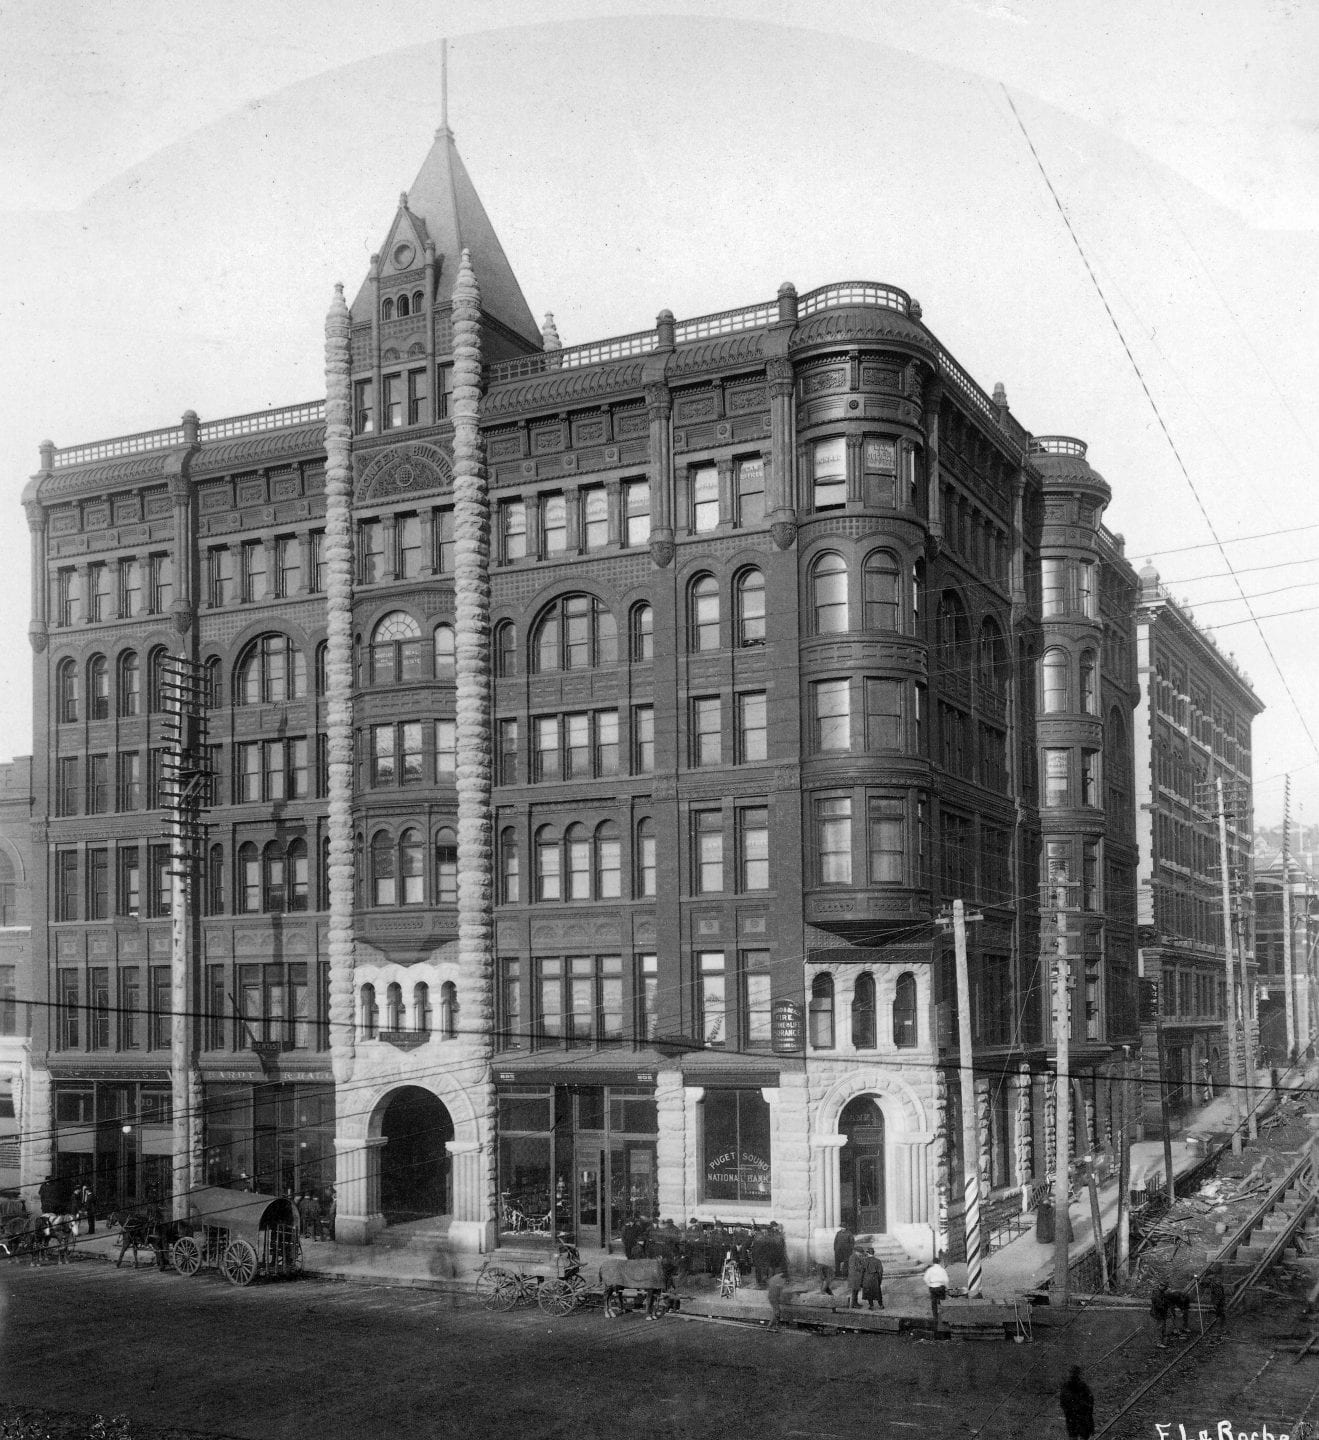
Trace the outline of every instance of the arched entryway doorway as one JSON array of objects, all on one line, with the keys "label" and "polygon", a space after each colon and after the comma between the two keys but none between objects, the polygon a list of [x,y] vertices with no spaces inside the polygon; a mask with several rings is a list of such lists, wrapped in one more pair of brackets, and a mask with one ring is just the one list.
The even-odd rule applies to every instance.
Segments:
[{"label": "arched entryway doorway", "polygon": [[380,1153],[380,1205],[387,1224],[395,1224],[450,1213],[452,1207],[451,1178],[446,1146],[454,1137],[453,1123],[446,1106],[431,1093],[417,1086],[406,1086],[391,1094],[381,1117],[380,1135],[384,1143]]},{"label": "arched entryway doorway", "polygon": [[839,1132],[846,1140],[839,1154],[839,1209],[842,1223],[857,1234],[885,1233],[887,1226],[885,1172],[885,1128],[883,1114],[878,1101],[872,1094],[855,1097],[846,1105],[839,1119]]}]

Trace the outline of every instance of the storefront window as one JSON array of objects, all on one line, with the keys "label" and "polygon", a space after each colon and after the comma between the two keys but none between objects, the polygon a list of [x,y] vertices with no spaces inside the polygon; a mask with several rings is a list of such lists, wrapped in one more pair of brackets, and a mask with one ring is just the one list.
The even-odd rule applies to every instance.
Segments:
[{"label": "storefront window", "polygon": [[771,1199],[770,1144],[770,1108],[759,1089],[737,1090],[707,1089],[702,1103],[703,1145],[702,1198],[706,1201],[747,1201],[766,1202]]}]

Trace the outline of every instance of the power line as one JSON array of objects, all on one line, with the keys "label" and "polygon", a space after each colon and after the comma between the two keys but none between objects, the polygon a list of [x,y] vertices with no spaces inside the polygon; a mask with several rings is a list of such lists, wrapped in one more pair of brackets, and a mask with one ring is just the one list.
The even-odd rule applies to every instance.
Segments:
[{"label": "power line", "polygon": [[[1187,467],[1112,309],[1076,231],[1006,86],[1002,90],[1087,273],[1128,359],[1213,540],[1231,575],[1236,579],[1236,573],[1198,489]],[[1238,579],[1238,589],[1250,615],[1249,620],[1241,623],[1253,623],[1312,749],[1319,757],[1319,745],[1314,736],[1260,622],[1273,616],[1257,617]]]}]

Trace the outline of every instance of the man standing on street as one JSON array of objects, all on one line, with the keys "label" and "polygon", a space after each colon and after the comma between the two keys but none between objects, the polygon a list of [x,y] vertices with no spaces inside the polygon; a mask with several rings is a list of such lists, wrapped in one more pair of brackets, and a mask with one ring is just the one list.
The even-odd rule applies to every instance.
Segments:
[{"label": "man standing on street", "polygon": [[1065,1422],[1068,1440],[1087,1440],[1094,1434],[1094,1396],[1082,1378],[1080,1367],[1074,1366],[1068,1379],[1060,1389],[1060,1404]]},{"label": "man standing on street", "polygon": [[947,1297],[948,1286],[950,1282],[948,1273],[943,1263],[945,1256],[941,1251],[933,1263],[924,1272],[923,1278],[929,1293],[932,1316],[937,1329],[940,1302]]}]

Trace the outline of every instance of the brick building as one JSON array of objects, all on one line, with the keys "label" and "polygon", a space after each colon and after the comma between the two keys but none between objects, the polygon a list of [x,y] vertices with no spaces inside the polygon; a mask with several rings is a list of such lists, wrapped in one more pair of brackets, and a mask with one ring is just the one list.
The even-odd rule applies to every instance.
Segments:
[{"label": "brick building", "polygon": [[[37,732],[52,737],[33,779],[49,847],[35,878],[39,1017],[34,1041],[53,1119],[41,1165],[94,1175],[107,1199],[253,1176],[260,1189],[338,1187],[340,1238],[367,1240],[388,1223],[440,1215],[454,1245],[487,1246],[559,1228],[597,1244],[617,1235],[625,1212],[780,1221],[799,1257],[844,1222],[925,1255],[955,1224],[948,1179],[957,1159],[955,984],[941,910],[955,897],[972,902],[972,1000],[985,1176],[1002,1189],[1042,1175],[1051,1153],[1050,1004],[1040,905],[1075,917],[1085,1012],[1077,1059],[1094,1144],[1113,1130],[1116,1058],[1135,1033],[1131,572],[1101,515],[1110,493],[1076,440],[1033,436],[959,367],[900,288],[853,281],[710,315],[565,349],[532,315],[446,128],[441,131],[350,308],[337,299],[327,322],[327,401],[43,452],[25,499],[33,537]],[[166,656],[184,655],[205,673],[209,709],[191,761],[210,776],[209,830],[180,885],[160,818],[170,739]]]},{"label": "brick building", "polygon": [[24,1183],[33,1183],[32,1177],[24,1174],[22,1137],[27,1119],[29,1047],[29,1008],[18,997],[32,994],[31,902],[32,842],[32,758],[24,756],[0,767],[0,1195],[18,1195]]},{"label": "brick building", "polygon": [[[1253,929],[1251,925],[1253,805],[1251,777],[1251,724],[1263,707],[1238,667],[1163,589],[1155,568],[1142,568],[1136,619],[1140,696],[1136,719],[1137,822],[1140,842],[1139,911],[1142,976],[1144,1105],[1149,1124],[1157,1124],[1159,1101],[1158,1066],[1153,1007],[1157,1004],[1164,1023],[1169,1097],[1177,1109],[1196,1103],[1208,1073],[1216,1086],[1228,1079],[1227,1017],[1234,1014],[1241,1037],[1249,1025],[1251,1056],[1258,1043]],[[1229,880],[1232,898],[1235,957],[1233,1000],[1228,999],[1217,788],[1221,779],[1226,806]]]}]

